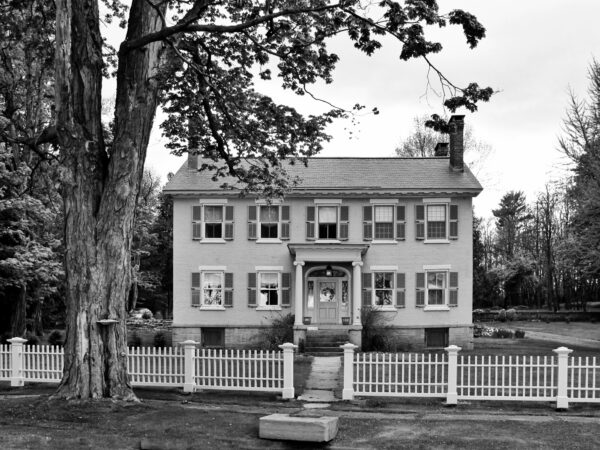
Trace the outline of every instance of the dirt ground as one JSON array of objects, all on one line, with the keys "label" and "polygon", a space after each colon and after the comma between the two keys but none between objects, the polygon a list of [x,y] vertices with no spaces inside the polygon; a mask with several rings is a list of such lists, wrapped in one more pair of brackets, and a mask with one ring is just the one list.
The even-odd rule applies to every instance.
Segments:
[{"label": "dirt ground", "polygon": [[339,417],[339,433],[330,444],[320,447],[334,449],[388,449],[406,448],[461,449],[465,448],[514,449],[547,448],[591,449],[600,448],[600,407],[575,405],[565,413],[554,412],[551,404],[526,404],[482,402],[464,403],[454,408],[444,407],[440,400],[363,400],[335,403],[326,409],[310,410],[297,401],[283,401],[269,395],[209,394],[200,392],[187,397],[176,391],[150,390],[137,390],[142,402],[131,404],[102,401],[90,403],[83,402],[48,401],[49,388],[32,386],[28,389],[16,391],[0,387],[0,448],[5,449],[210,449],[240,448],[245,449],[280,449],[319,448],[313,444],[263,440],[258,438],[259,417],[274,413],[306,415],[331,415]]}]

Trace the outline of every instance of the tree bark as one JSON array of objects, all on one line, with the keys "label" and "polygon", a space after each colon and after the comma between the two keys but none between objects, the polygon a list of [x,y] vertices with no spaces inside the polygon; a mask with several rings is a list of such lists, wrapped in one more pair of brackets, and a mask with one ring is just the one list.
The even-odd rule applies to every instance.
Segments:
[{"label": "tree bark", "polygon": [[[108,154],[103,140],[101,118],[102,48],[97,1],[92,0],[57,0],[56,107],[58,140],[64,163],[62,176],[65,219],[65,268],[67,283],[67,329],[63,378],[55,396],[69,398],[109,398],[135,400],[127,375],[126,314],[127,295],[130,285],[130,249],[134,210],[142,176],[147,145],[157,105],[158,88],[158,64],[163,45],[156,42],[129,54],[120,54],[117,76],[117,92],[113,146]],[[131,6],[127,40],[161,29],[161,22],[155,10],[145,0],[134,0]],[[106,325],[98,322],[102,319],[114,319],[117,323]]]},{"label": "tree bark", "polygon": [[16,298],[13,304],[13,310],[11,324],[11,331],[12,337],[23,337],[26,333],[26,317],[27,295],[27,287],[23,284],[18,288]]}]

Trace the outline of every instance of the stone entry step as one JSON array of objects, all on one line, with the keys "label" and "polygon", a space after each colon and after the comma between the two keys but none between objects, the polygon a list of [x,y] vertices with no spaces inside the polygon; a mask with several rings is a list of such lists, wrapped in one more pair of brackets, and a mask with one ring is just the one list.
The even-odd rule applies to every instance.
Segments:
[{"label": "stone entry step", "polygon": [[341,357],[315,357],[312,362],[310,374],[306,383],[306,388],[302,395],[297,399],[310,402],[331,402],[336,401],[333,391],[339,386],[340,381]]},{"label": "stone entry step", "polygon": [[335,356],[343,354],[343,350],[339,347],[349,341],[348,336],[346,331],[332,330],[318,330],[316,331],[309,331],[306,336],[305,349],[305,353],[311,354],[317,356]]}]

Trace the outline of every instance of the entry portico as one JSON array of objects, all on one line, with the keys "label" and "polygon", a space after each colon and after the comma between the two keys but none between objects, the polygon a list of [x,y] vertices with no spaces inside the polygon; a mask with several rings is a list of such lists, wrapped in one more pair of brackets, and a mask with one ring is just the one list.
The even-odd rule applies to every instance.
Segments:
[{"label": "entry portico", "polygon": [[304,337],[307,329],[316,327],[341,328],[348,329],[351,336],[362,329],[360,308],[361,304],[361,268],[363,264],[363,258],[369,248],[369,244],[323,243],[309,243],[287,244],[294,261],[295,269],[295,310],[294,339],[296,343]]}]

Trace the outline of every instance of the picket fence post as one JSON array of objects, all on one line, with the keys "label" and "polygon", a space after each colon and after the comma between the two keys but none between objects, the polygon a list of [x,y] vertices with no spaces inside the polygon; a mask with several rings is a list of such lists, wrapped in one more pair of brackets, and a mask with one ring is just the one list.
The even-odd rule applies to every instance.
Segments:
[{"label": "picket fence post", "polygon": [[283,380],[282,399],[292,399],[295,397],[294,384],[294,349],[298,347],[292,343],[285,343],[279,346],[283,351]]},{"label": "picket fence post", "polygon": [[447,394],[447,398],[446,405],[457,405],[457,396],[458,362],[458,353],[462,348],[455,345],[451,345],[445,348],[448,354],[448,377]]},{"label": "picket fence post", "polygon": [[553,350],[558,356],[557,392],[556,407],[558,409],[568,409],[568,360],[569,354],[574,351],[563,346]]},{"label": "picket fence post", "polygon": [[351,343],[347,343],[340,346],[344,351],[344,358],[343,363],[344,367],[343,378],[343,383],[342,400],[353,400],[354,396],[353,384],[354,362],[354,356],[355,350],[357,346]]},{"label": "picket fence post", "polygon": [[183,347],[184,351],[184,379],[183,392],[194,392],[195,386],[195,375],[196,377],[195,368],[196,368],[194,356],[196,351],[196,347],[199,343],[195,341],[191,340],[187,340],[180,343]]},{"label": "picket fence post", "polygon": [[10,382],[12,387],[19,387],[24,386],[24,381],[25,379],[23,369],[23,344],[28,340],[18,337],[6,340],[11,343],[11,375]]}]

